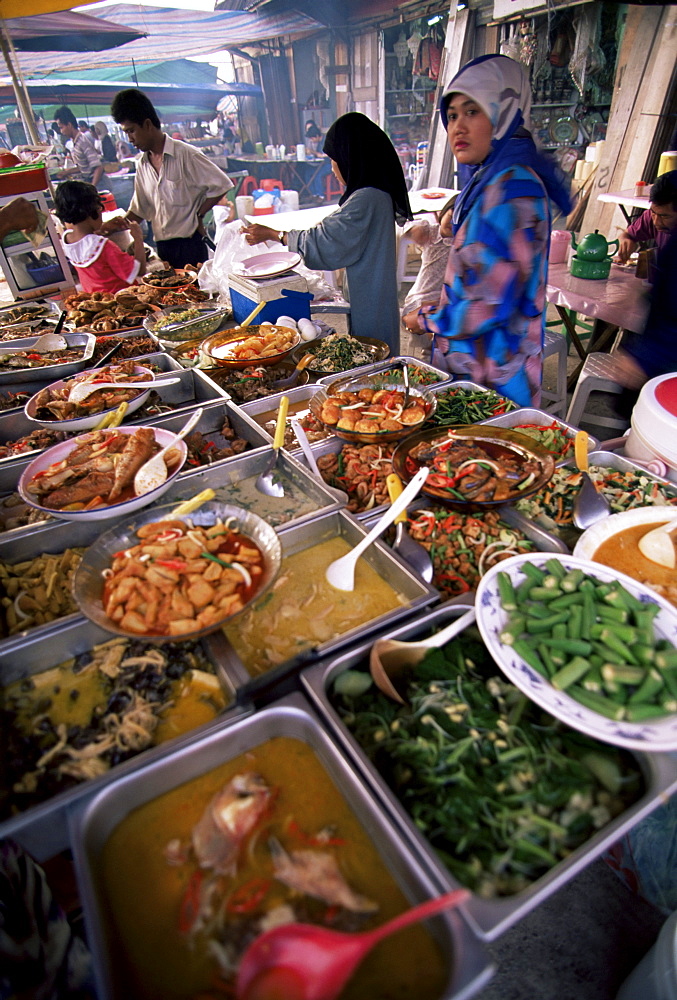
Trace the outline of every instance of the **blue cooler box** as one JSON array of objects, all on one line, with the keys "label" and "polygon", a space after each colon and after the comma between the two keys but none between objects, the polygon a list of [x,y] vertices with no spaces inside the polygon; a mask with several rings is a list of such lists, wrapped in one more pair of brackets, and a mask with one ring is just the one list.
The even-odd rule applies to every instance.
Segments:
[{"label": "blue cooler box", "polygon": [[267,302],[256,318],[256,323],[267,322],[274,323],[280,315],[285,315],[297,320],[301,318],[310,318],[310,303],[314,295],[307,291],[307,283],[304,277],[293,273],[280,278],[256,281],[232,274],[229,275],[229,287],[233,316],[236,322],[241,323],[262,300]]}]

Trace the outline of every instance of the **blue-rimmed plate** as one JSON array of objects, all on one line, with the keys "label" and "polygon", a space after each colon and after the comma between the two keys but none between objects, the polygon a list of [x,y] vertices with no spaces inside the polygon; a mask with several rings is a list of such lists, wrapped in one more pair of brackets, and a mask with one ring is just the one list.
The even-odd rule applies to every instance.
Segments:
[{"label": "blue-rimmed plate", "polygon": [[643,602],[657,604],[660,610],[654,621],[654,635],[677,645],[677,609],[650,589],[622,573],[597,563],[572,556],[547,553],[532,553],[512,557],[493,566],[478,584],[476,600],[477,623],[485,643],[506,677],[525,694],[549,713],[579,731],[613,745],[650,752],[677,750],[677,713],[640,722],[616,721],[584,706],[562,691],[557,690],[498,637],[509,619],[502,607],[498,587],[498,572],[507,572],[515,588],[526,578],[521,567],[528,562],[542,569],[549,559],[556,559],[568,570],[579,568],[603,583],[618,581],[630,593]]}]

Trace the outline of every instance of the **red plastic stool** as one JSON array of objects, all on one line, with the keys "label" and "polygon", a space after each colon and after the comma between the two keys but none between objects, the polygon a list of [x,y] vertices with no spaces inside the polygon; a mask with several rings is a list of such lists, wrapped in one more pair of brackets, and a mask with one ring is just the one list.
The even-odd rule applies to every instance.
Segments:
[{"label": "red plastic stool", "polygon": [[253,191],[259,188],[259,184],[255,177],[248,175],[242,182],[239,192],[242,195],[251,195]]},{"label": "red plastic stool", "polygon": [[280,192],[283,190],[283,185],[281,180],[273,178],[266,178],[261,180],[260,185],[260,189],[271,192],[277,188]]},{"label": "red plastic stool", "polygon": [[342,192],[342,188],[332,171],[325,176],[325,197],[328,202],[332,197],[340,195]]}]

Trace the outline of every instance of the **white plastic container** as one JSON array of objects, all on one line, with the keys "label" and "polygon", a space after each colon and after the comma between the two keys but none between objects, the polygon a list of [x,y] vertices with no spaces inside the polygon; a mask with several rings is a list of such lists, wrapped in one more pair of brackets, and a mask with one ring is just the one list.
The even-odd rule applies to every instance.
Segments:
[{"label": "white plastic container", "polygon": [[299,208],[299,191],[286,189],[288,190],[282,190],[280,194],[281,206],[280,211],[284,212],[293,211],[297,211]]},{"label": "white plastic container", "polygon": [[244,219],[246,215],[250,215],[253,214],[254,206],[254,198],[250,195],[240,195],[235,197],[236,213],[238,219]]},{"label": "white plastic container", "polygon": [[305,144],[301,143],[296,145],[296,159],[301,162],[306,161],[306,149]]},{"label": "white plastic container", "polygon": [[571,233],[565,230],[554,230],[551,234],[551,240],[549,254],[549,262],[552,264],[562,264],[567,262],[567,250],[571,244]]},{"label": "white plastic container", "polygon": [[668,467],[667,478],[677,483],[677,373],[668,373],[651,379],[643,387],[631,415],[631,428],[625,443],[625,455],[631,458],[645,462],[660,458]]},{"label": "white plastic container", "polygon": [[677,1000],[677,911],[668,918],[663,926],[656,942],[624,982],[615,1000]]}]

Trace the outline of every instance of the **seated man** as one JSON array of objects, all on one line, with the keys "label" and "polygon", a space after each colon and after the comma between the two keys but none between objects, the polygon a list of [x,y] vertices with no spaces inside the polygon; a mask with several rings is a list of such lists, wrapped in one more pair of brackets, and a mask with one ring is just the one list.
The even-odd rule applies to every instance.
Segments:
[{"label": "seated man", "polygon": [[650,192],[650,208],[644,211],[640,217],[629,225],[619,236],[619,259],[625,263],[632,253],[637,250],[639,242],[654,241],[659,251],[666,245],[672,232],[677,229],[677,170],[667,172],[658,177]]}]

